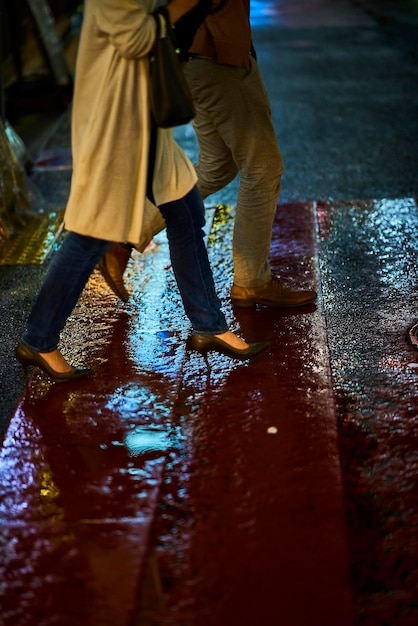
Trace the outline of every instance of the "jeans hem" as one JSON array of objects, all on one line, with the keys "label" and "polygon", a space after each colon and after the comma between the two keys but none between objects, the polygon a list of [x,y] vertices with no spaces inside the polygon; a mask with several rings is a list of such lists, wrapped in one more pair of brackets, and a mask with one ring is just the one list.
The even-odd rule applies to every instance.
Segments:
[{"label": "jeans hem", "polygon": [[38,348],[34,346],[29,343],[22,337],[20,341],[26,347],[36,352],[41,352],[46,354],[51,353],[57,349],[57,346],[50,348]]},{"label": "jeans hem", "polygon": [[219,335],[224,333],[228,331],[229,329],[230,328],[226,327],[225,328],[217,330],[209,331],[202,331],[195,329],[192,330],[191,334],[194,335],[210,336]]}]

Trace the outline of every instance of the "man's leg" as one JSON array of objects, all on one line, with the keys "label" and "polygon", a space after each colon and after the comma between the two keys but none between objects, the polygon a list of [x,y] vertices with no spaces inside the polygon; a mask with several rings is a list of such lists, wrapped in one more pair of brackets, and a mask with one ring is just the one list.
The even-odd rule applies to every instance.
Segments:
[{"label": "man's leg", "polygon": [[272,121],[269,100],[256,62],[252,58],[250,70],[220,65],[213,61],[197,58],[187,63],[186,74],[195,101],[196,116],[193,122],[198,139],[200,150],[197,171],[199,179],[198,185],[203,197],[218,190],[233,179],[239,170],[240,182],[233,237],[234,282],[231,294],[234,303],[243,306],[251,306],[259,302],[271,306],[298,306],[315,299],[317,293],[310,291],[294,290],[284,285],[273,276],[268,263],[273,222],[280,190],[283,162]]},{"label": "man's leg", "polygon": [[253,60],[251,70],[220,65],[204,59],[194,59],[187,64],[186,73],[196,106],[196,117],[193,122],[198,137],[200,150],[197,170],[199,178],[198,185],[204,197],[228,183],[239,172],[241,177],[237,203],[233,245],[234,265],[234,283],[247,287],[259,286],[269,280],[271,274],[267,262],[271,241],[271,230],[279,194],[283,163],[271,119],[269,102],[256,64]]},{"label": "man's leg", "polygon": [[[234,160],[230,149],[223,139],[222,134],[216,125],[224,104],[218,100],[222,93],[222,85],[218,89],[215,70],[219,66],[213,62],[200,59],[192,59],[186,65],[184,70],[194,101],[196,113],[192,123],[197,136],[199,147],[198,161],[196,165],[196,169],[198,176],[198,188],[203,200],[224,187],[234,179],[238,173],[238,167]],[[212,96],[212,84],[216,90],[216,95]],[[228,115],[228,108],[225,114]]]}]

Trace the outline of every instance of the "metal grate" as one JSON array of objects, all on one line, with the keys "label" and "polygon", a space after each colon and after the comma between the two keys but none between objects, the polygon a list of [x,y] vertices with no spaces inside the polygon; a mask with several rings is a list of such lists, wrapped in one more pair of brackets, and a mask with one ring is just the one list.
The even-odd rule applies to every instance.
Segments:
[{"label": "metal grate", "polygon": [[63,211],[58,212],[51,212],[41,216],[34,216],[29,218],[27,224],[3,243],[0,245],[0,265],[19,265],[42,264],[48,255],[53,249],[59,237],[63,221]]}]

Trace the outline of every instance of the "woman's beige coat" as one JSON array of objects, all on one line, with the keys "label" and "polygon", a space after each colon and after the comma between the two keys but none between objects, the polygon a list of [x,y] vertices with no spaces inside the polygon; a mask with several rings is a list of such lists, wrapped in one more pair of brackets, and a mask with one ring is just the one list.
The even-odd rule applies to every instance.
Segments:
[{"label": "woman's beige coat", "polygon": [[[155,39],[155,19],[150,15],[156,0],[86,0],[84,4],[84,18],[76,67],[72,122],[73,174],[70,195],[65,215],[65,226],[67,230],[101,239],[137,244],[140,240],[145,202],[149,139],[148,55]],[[197,181],[193,166],[173,139],[171,130],[159,130],[153,188],[157,205],[181,198],[188,193]]]}]

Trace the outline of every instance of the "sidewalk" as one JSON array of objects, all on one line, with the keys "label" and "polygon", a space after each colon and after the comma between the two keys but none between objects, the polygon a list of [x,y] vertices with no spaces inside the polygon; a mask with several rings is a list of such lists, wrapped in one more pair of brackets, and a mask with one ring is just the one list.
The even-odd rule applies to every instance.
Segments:
[{"label": "sidewalk", "polygon": [[[64,335],[64,350],[72,359],[97,364],[97,377],[74,386],[52,386],[38,372],[12,418],[1,453],[2,587],[3,626],[51,623],[110,624],[167,624],[187,626],[253,625],[317,626],[356,623],[353,614],[361,617],[362,623],[412,626],[416,620],[417,553],[418,507],[416,492],[417,391],[416,352],[407,340],[407,327],[416,310],[414,258],[418,228],[416,202],[407,200],[279,205],[271,260],[276,271],[293,275],[296,281],[322,285],[318,304],[299,311],[235,310],[236,320],[245,337],[271,341],[270,352],[245,365],[212,355],[210,373],[199,355],[185,355],[186,326],[175,288],[164,238],[144,256],[137,256],[129,267],[131,303],[121,308],[98,275],[94,276]],[[217,281],[230,270],[224,251],[230,248],[231,218],[220,209],[212,227],[209,250]],[[221,293],[228,315],[232,315],[225,286]],[[141,599],[141,580],[150,591]]]}]

